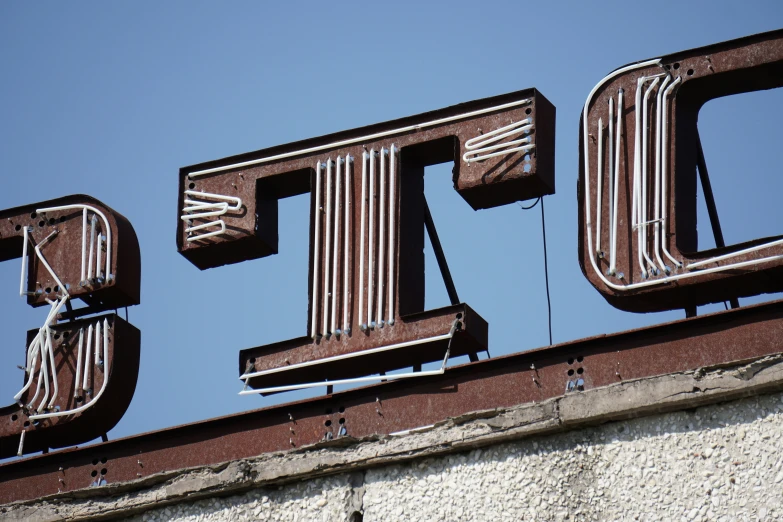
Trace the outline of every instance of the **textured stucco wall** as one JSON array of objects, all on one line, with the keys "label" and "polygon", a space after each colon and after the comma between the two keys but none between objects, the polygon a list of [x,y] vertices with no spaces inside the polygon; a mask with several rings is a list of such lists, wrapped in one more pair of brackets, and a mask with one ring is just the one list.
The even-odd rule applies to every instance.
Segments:
[{"label": "textured stucco wall", "polygon": [[272,489],[257,489],[245,494],[180,504],[144,512],[129,519],[135,521],[169,520],[192,521],[240,520],[323,521],[355,521],[357,512],[363,513],[363,521],[558,520],[766,521],[783,519],[783,394],[778,393],[685,411],[657,415],[485,447],[481,449],[299,482]]}]

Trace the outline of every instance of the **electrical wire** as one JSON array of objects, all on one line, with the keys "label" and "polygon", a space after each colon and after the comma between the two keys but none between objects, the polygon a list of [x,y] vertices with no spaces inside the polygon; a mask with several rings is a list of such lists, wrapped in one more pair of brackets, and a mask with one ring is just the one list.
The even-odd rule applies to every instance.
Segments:
[{"label": "electrical wire", "polygon": [[553,345],[552,330],[551,297],[550,294],[548,272],[548,263],[546,239],[545,212],[543,198],[539,196],[536,201],[529,206],[525,207],[520,203],[518,203],[522,210],[529,210],[535,207],[540,201],[541,205],[542,237],[543,241],[544,266],[548,316],[548,326],[549,344]]},{"label": "electrical wire", "polygon": [[522,210],[529,210],[535,207],[542,199],[543,198],[539,197],[529,206],[526,207],[521,204],[521,202],[518,202],[518,204]]}]

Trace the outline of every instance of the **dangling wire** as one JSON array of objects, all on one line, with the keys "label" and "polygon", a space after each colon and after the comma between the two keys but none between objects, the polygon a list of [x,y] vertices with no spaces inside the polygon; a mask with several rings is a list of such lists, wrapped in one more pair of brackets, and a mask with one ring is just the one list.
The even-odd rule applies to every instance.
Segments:
[{"label": "dangling wire", "polygon": [[535,207],[540,201],[541,205],[542,235],[543,241],[544,265],[548,315],[548,324],[549,344],[553,345],[552,332],[551,298],[550,294],[548,274],[548,265],[546,237],[545,215],[543,198],[539,197],[530,205],[526,207],[519,203],[520,208],[524,210],[529,210]]},{"label": "dangling wire", "polygon": [[539,198],[541,202],[542,233],[543,241],[544,264],[545,274],[545,279],[548,313],[548,324],[549,342],[551,346],[553,344],[552,337],[552,327],[551,304],[548,275],[548,261],[547,256],[546,235],[545,218],[544,203],[542,198]]},{"label": "dangling wire", "polygon": [[529,210],[535,207],[542,199],[543,198],[539,197],[529,206],[526,207],[521,204],[521,202],[518,202],[518,204],[522,210]]}]

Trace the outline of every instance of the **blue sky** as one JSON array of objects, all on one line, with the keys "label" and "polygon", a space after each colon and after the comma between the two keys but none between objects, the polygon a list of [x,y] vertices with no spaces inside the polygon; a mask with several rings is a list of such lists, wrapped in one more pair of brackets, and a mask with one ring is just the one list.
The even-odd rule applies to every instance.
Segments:
[{"label": "blue sky", "polygon": [[[535,86],[557,107],[557,193],[545,199],[554,341],[560,342],[682,318],[682,311],[642,315],[616,311],[587,283],[578,267],[576,186],[579,112],[590,89],[608,72],[626,63],[778,28],[783,21],[783,2],[666,2],[633,5],[629,2],[457,2],[332,2],[138,2],[0,3],[0,209],[76,193],[94,195],[130,219],[139,237],[143,261],[142,304],[129,310],[131,322],[142,330],[142,363],[136,395],[125,417],[109,435],[113,438],[250,409],[306,396],[238,397],[237,351],[306,333],[308,201],[306,195],[282,201],[280,207],[280,255],[202,272],[176,253],[177,171],[183,166]],[[426,192],[460,296],[489,321],[492,355],[522,351],[548,344],[539,208],[525,212],[515,205],[475,212],[451,189],[450,164],[427,169]],[[702,108],[700,128],[727,244],[777,234],[783,174],[774,154],[783,141],[783,93],[778,90],[713,101]],[[0,402],[8,403],[21,384],[25,331],[41,325],[46,311],[29,309],[16,293],[19,260],[0,263],[0,297],[5,343],[0,350]],[[449,302],[433,260],[428,252],[427,306],[438,307]],[[701,247],[711,246],[710,230],[701,199]]]}]

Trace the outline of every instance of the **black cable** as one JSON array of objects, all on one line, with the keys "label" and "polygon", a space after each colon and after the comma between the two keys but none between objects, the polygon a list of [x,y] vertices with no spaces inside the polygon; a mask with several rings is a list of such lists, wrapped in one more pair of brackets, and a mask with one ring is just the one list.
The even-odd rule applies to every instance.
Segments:
[{"label": "black cable", "polygon": [[543,198],[539,197],[531,205],[527,207],[523,206],[519,201],[518,204],[522,210],[529,210],[535,207],[542,199]]},{"label": "black cable", "polygon": [[548,275],[548,264],[546,240],[545,220],[545,216],[543,198],[539,196],[534,203],[527,207],[523,206],[519,203],[520,208],[524,210],[529,210],[535,207],[540,201],[541,205],[542,230],[544,259],[545,279],[548,314],[548,322],[549,344],[553,344],[552,335],[551,299],[550,295]]},{"label": "black cable", "polygon": [[545,272],[545,279],[547,300],[548,312],[548,324],[549,342],[552,346],[552,327],[551,304],[548,276],[548,264],[547,255],[545,221],[545,216],[543,198],[538,198],[541,202],[542,233],[543,239],[544,264]]}]

